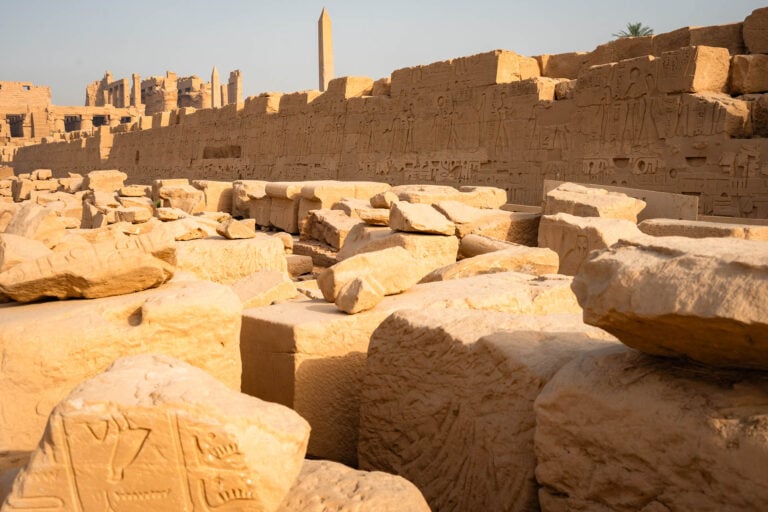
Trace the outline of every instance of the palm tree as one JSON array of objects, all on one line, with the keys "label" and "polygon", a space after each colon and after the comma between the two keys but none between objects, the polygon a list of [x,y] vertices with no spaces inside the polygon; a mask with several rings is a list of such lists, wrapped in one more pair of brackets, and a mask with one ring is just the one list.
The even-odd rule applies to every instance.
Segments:
[{"label": "palm tree", "polygon": [[638,37],[653,35],[653,29],[649,27],[645,26],[640,22],[634,23],[627,23],[626,29],[612,35],[617,38]]}]

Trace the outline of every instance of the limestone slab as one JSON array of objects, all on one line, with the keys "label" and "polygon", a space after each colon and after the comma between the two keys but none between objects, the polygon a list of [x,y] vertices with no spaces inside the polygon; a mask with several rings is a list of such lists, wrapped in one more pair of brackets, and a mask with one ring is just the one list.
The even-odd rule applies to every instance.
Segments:
[{"label": "limestone slab", "polygon": [[166,354],[186,361],[201,368],[234,389],[239,389],[241,368],[238,338],[241,320],[241,303],[229,287],[203,281],[168,283],[160,288],[130,294],[83,301],[61,301],[0,307],[0,346],[4,359],[4,368],[0,376],[0,417],[15,419],[0,422],[0,452],[32,450],[42,435],[46,419],[52,408],[81,381],[105,370],[116,358],[126,355],[150,352]]},{"label": "limestone slab", "polygon": [[309,432],[308,423],[290,409],[238,393],[199,369],[172,357],[146,354],[117,359],[106,371],[78,385],[51,413],[45,435],[27,465],[19,474],[3,509],[11,511],[34,508],[41,503],[57,502],[63,510],[113,510],[134,509],[136,501],[153,510],[204,510],[233,503],[252,510],[274,510],[281,502],[301,469]]},{"label": "limestone slab", "polygon": [[430,205],[426,204],[413,204],[403,201],[399,201],[392,204],[390,208],[389,225],[392,230],[397,231],[443,235],[451,235],[455,234],[455,225],[439,212]]},{"label": "limestone slab", "polygon": [[249,308],[269,305],[278,300],[286,300],[294,297],[299,294],[293,283],[284,272],[272,270],[262,270],[254,273],[237,281],[231,285],[233,290],[241,300],[244,309]]},{"label": "limestone slab", "polygon": [[233,219],[227,219],[219,224],[216,229],[216,232],[220,235],[229,240],[244,239],[254,238],[256,235],[255,229],[244,222]]},{"label": "limestone slab", "polygon": [[524,246],[515,246],[464,259],[450,265],[434,270],[422,278],[420,282],[429,282],[468,277],[475,275],[505,272],[518,272],[535,275],[553,274],[557,273],[559,262],[557,253],[547,248],[536,248]]},{"label": "limestone slab", "polygon": [[587,260],[574,281],[573,288],[584,310],[585,322],[598,326],[614,334],[624,343],[639,350],[656,355],[689,358],[709,365],[749,368],[768,369],[768,324],[765,313],[768,307],[768,242],[720,238],[694,239],[679,237],[652,237],[643,235],[632,241],[622,241]]},{"label": "limestone slab", "polygon": [[646,206],[645,202],[617,192],[610,192],[604,189],[584,187],[574,183],[564,183],[545,194],[543,214],[550,215],[561,213],[585,217],[597,217],[623,219],[637,223],[637,216]]},{"label": "limestone slab", "polygon": [[309,211],[302,227],[301,235],[302,239],[313,239],[329,245],[337,250],[341,249],[348,234],[357,224],[361,223],[361,219],[351,217],[341,210],[324,209]]},{"label": "limestone slab", "polygon": [[163,185],[159,187],[157,193],[163,207],[177,208],[189,214],[192,214],[204,211],[205,201],[204,192],[190,185],[184,184],[176,184],[174,185]]},{"label": "limestone slab", "polygon": [[359,460],[361,469],[388,471],[406,477],[421,490],[433,510],[504,510],[524,512],[537,509],[537,486],[534,475],[536,463],[533,448],[535,421],[533,403],[542,388],[562,366],[581,353],[618,342],[604,331],[585,325],[578,314],[531,316],[497,312],[446,309],[439,312],[412,310],[395,312],[372,335],[361,394]]},{"label": "limestone slab", "polygon": [[0,233],[0,273],[5,271],[18,264],[31,260],[47,256],[51,254],[51,250],[42,243],[36,240],[20,236],[7,233]]},{"label": "limestone slab", "polygon": [[84,189],[112,192],[119,190],[124,186],[124,182],[128,178],[127,174],[118,170],[96,170],[88,173],[84,179],[82,187]]},{"label": "limestone slab", "polygon": [[53,209],[29,202],[24,204],[16,211],[5,229],[5,233],[22,236],[40,241],[45,245],[50,248],[56,245],[65,234],[66,225],[60,219]]},{"label": "limestone slab", "polygon": [[542,487],[539,493],[542,510],[560,511],[581,510],[649,511],[654,510],[709,510],[716,511],[762,510],[768,502],[768,490],[763,484],[768,468],[768,428],[765,421],[765,404],[768,400],[768,382],[765,373],[721,370],[651,357],[619,345],[589,353],[564,366],[547,384],[535,402],[536,419],[535,450],[537,459],[536,476]]},{"label": "limestone slab", "polygon": [[768,226],[736,224],[717,222],[664,219],[649,219],[639,223],[638,227],[643,233],[654,236],[680,236],[692,238],[726,237],[753,240],[768,240]]}]

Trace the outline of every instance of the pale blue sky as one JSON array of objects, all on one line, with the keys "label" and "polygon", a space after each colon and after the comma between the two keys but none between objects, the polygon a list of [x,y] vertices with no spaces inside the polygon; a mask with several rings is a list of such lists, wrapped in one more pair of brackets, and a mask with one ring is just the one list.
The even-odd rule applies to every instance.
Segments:
[{"label": "pale blue sky", "polygon": [[215,63],[224,82],[230,70],[241,68],[246,96],[266,91],[286,92],[317,88],[317,20],[324,4],[328,9],[333,23],[336,76],[359,75],[381,78],[400,68],[501,48],[527,55],[591,50],[632,21],[641,21],[659,33],[690,25],[710,25],[742,21],[753,9],[767,5],[765,0],[622,0],[606,1],[588,0],[426,1],[380,0],[375,2],[339,0],[312,1],[206,0],[163,1],[158,0],[0,0],[0,80],[27,81],[52,87],[55,105],[83,105],[86,84],[101,77],[108,68],[116,78],[129,77],[133,71],[145,77],[171,70],[182,76],[195,74],[207,80]]}]

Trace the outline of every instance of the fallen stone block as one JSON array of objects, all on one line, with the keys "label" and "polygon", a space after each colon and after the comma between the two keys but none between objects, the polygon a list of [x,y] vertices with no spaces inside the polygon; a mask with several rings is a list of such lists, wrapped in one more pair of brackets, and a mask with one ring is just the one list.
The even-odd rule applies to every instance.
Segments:
[{"label": "fallen stone block", "polygon": [[76,246],[65,252],[54,252],[42,257],[20,263],[0,273],[0,292],[19,302],[29,302],[47,298],[97,298],[136,292],[161,285],[173,277],[174,269],[173,264],[152,254],[163,251],[173,261],[174,248],[155,237],[142,235],[127,239],[126,243],[106,242]]},{"label": "fallen stone block", "polygon": [[105,370],[116,358],[126,355],[150,352],[161,353],[184,360],[201,368],[237,391],[240,385],[241,363],[238,338],[241,320],[241,303],[229,287],[203,281],[168,283],[162,287],[131,294],[83,301],[60,301],[0,307],[0,350],[4,355],[4,366],[0,378],[0,411],[3,417],[15,420],[0,422],[0,453],[32,450],[43,433],[46,419],[52,408],[60,401],[81,381]]},{"label": "fallen stone block", "polygon": [[361,223],[360,219],[351,217],[342,211],[338,210],[333,210],[319,209],[308,212],[301,230],[301,237],[303,240],[312,239],[322,242],[338,250],[342,247],[348,234],[356,225]]},{"label": "fallen stone block", "polygon": [[119,195],[125,197],[132,197],[136,198],[141,197],[145,197],[151,201],[150,197],[152,191],[150,186],[144,185],[130,185],[124,186],[119,189]]},{"label": "fallen stone block", "polygon": [[517,247],[519,245],[513,243],[500,240],[481,235],[469,234],[460,239],[458,258],[468,258],[496,251]]},{"label": "fallen stone block", "polygon": [[231,182],[227,181],[199,180],[192,180],[190,185],[202,191],[204,195],[204,202],[203,211],[212,212],[222,212],[231,213],[233,201],[233,187]]},{"label": "fallen stone block", "polygon": [[[201,370],[169,356],[145,354],[118,359],[106,371],[78,385],[51,413],[45,436],[24,469],[17,475],[14,487],[6,502],[11,509],[35,508],[41,501],[56,502],[65,510],[93,510],[124,509],[127,503],[138,502],[155,510],[202,510],[231,503],[254,510],[274,510],[281,503],[301,469],[309,433],[308,423],[288,408],[237,393]],[[114,478],[104,478],[111,471],[115,472]]]},{"label": "fallen stone block", "polygon": [[535,248],[524,246],[515,246],[509,248],[463,259],[450,265],[432,271],[421,279],[422,283],[461,278],[477,275],[504,272],[518,272],[535,275],[556,274],[559,266],[558,255],[554,251],[544,248]]},{"label": "fallen stone block", "polygon": [[189,214],[201,212],[204,210],[205,202],[204,192],[190,185],[178,184],[180,185],[164,185],[160,186],[157,193],[163,207],[177,208]]},{"label": "fallen stone block", "polygon": [[558,253],[560,265],[558,273],[568,275],[576,275],[590,252],[594,250],[607,248],[622,239],[643,236],[634,223],[621,219],[610,219],[595,217],[579,217],[564,213],[554,215],[546,215],[541,218],[538,237],[540,247],[546,247]]},{"label": "fallen stone block", "polygon": [[486,311],[447,310],[398,311],[386,319],[372,335],[361,393],[360,416],[359,462],[362,469],[392,472],[409,479],[421,490],[433,510],[505,510],[526,512],[537,509],[537,486],[534,474],[536,460],[533,449],[535,425],[533,403],[542,388],[562,366],[581,353],[618,342],[604,331],[585,325],[578,313],[535,316]]},{"label": "fallen stone block", "polygon": [[768,502],[768,488],[763,484],[768,466],[768,426],[765,421],[765,405],[768,401],[768,382],[764,374],[707,368],[678,361],[653,358],[621,346],[591,352],[564,366],[546,385],[534,404],[536,415],[535,450],[537,461],[536,476],[540,486],[539,497],[542,510],[611,510],[627,512],[641,510],[762,510]]},{"label": "fallen stone block", "polygon": [[10,203],[0,202],[0,232],[5,232],[5,230],[15,214],[23,205],[16,203]]},{"label": "fallen stone block", "polygon": [[708,238],[712,237],[735,238],[750,240],[768,240],[768,226],[764,226],[696,221],[669,219],[649,219],[639,223],[638,227],[643,233],[654,236],[680,236],[692,238]]},{"label": "fallen stone block", "polygon": [[190,216],[187,212],[178,208],[166,207],[160,207],[155,209],[156,216],[159,220],[164,221],[171,221],[180,219]]},{"label": "fallen stone block", "polygon": [[310,257],[314,266],[326,268],[335,265],[339,261],[337,257],[338,251],[329,245],[315,240],[300,240],[295,242],[294,241],[293,252],[296,255]]},{"label": "fallen stone block", "polygon": [[295,254],[286,255],[287,269],[288,273],[293,277],[297,277],[303,275],[312,273],[314,265],[312,257],[310,256]]},{"label": "fallen stone block", "polygon": [[545,194],[543,214],[550,215],[561,213],[584,217],[598,217],[618,219],[624,219],[637,224],[637,216],[646,206],[645,202],[617,192],[612,192],[602,189],[584,187],[574,183],[564,183]]},{"label": "fallen stone block", "polygon": [[134,224],[146,222],[153,218],[152,211],[144,207],[135,206],[133,207],[120,207],[115,210],[115,218],[116,222],[128,222]]},{"label": "fallen stone block", "polygon": [[248,239],[256,237],[257,233],[253,227],[244,222],[233,219],[228,219],[218,225],[216,231],[218,234],[229,240],[244,239]]},{"label": "fallen stone block", "polygon": [[302,468],[293,486],[276,512],[326,512],[330,510],[357,512],[430,512],[429,507],[418,489],[404,478],[382,472],[359,471],[335,462],[319,460],[305,460]]},{"label": "fallen stone block", "polygon": [[51,169],[37,169],[32,172],[30,176],[32,180],[50,180],[54,177]]},{"label": "fallen stone block", "polygon": [[114,192],[120,190],[124,185],[125,180],[128,178],[127,174],[118,170],[96,170],[88,173],[84,179],[82,188],[94,191],[99,191]]},{"label": "fallen stone block", "polygon": [[451,235],[455,234],[455,225],[430,205],[424,204],[413,204],[399,201],[392,204],[390,209],[389,224],[390,228],[395,231],[422,233],[444,235]]},{"label": "fallen stone block", "polygon": [[20,177],[13,181],[12,186],[12,197],[14,202],[20,202],[29,199],[31,194],[34,189],[32,181],[28,179],[20,178]]},{"label": "fallen stone block", "polygon": [[[268,225],[271,225],[289,233],[297,234],[299,231],[298,217],[299,211],[299,205],[301,198],[301,190],[304,184],[303,182],[269,182],[265,187],[266,194],[270,197],[269,208]],[[259,216],[254,216],[258,225],[265,225],[260,222]]]},{"label": "fallen stone block", "polygon": [[233,290],[240,299],[244,309],[249,308],[269,305],[277,301],[290,299],[297,296],[298,292],[295,286],[285,273],[273,270],[261,270],[237,281],[231,285]]},{"label": "fallen stone block", "polygon": [[42,243],[36,240],[20,236],[7,233],[0,233],[0,273],[1,273],[21,263],[50,255],[52,251]]},{"label": "fallen stone block", "polygon": [[354,314],[371,309],[380,303],[387,294],[387,288],[374,276],[365,274],[354,278],[346,283],[341,287],[335,300],[335,304],[340,310],[350,314]]},{"label": "fallen stone block", "polygon": [[380,209],[385,209],[389,210],[392,203],[399,200],[398,195],[391,190],[386,190],[388,191],[381,192],[374,195],[369,199],[370,204],[373,208]]},{"label": "fallen stone block", "polygon": [[232,199],[231,212],[234,217],[246,217],[250,216],[250,212],[251,204],[254,199],[266,197],[265,187],[267,182],[262,180],[237,180],[232,183]]},{"label": "fallen stone block", "polygon": [[368,225],[377,226],[389,226],[389,218],[390,210],[381,208],[369,208],[365,209],[357,210],[356,214],[359,219]]},{"label": "fallen stone block", "polygon": [[30,202],[22,205],[15,213],[6,227],[4,232],[10,234],[27,237],[41,242],[45,245],[50,248],[56,245],[63,237],[65,233],[66,226],[53,209],[38,205]]},{"label": "fallen stone block", "polygon": [[257,234],[255,238],[239,240],[229,240],[222,238],[210,238],[181,242],[177,244],[177,266],[179,270],[191,272],[200,278],[223,284],[230,284],[249,275],[261,270],[274,270],[286,273],[287,267],[283,246],[280,240],[263,234]]},{"label": "fallen stone block", "polygon": [[454,308],[492,310],[523,314],[546,314],[558,312],[581,312],[570,288],[571,278],[550,276],[538,278],[518,273],[501,273],[433,283],[418,284],[402,294],[387,296],[373,309],[353,315],[345,314],[333,304],[316,300],[293,301],[244,311],[241,344],[243,367],[242,391],[252,395],[291,407],[310,422],[312,430],[308,451],[310,455],[356,466],[360,394],[370,336],[387,316],[400,309]]},{"label": "fallen stone block", "polygon": [[765,314],[768,306],[768,242],[717,238],[693,239],[678,237],[652,237],[643,235],[632,241],[622,241],[585,261],[572,286],[584,311],[585,322],[598,326],[615,335],[625,344],[641,351],[660,356],[684,357],[715,366],[768,369],[768,321]]}]

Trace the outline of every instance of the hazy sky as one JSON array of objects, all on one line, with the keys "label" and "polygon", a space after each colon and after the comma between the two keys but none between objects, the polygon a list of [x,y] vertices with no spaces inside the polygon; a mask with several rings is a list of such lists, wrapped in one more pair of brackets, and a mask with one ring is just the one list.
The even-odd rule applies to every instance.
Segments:
[{"label": "hazy sky", "polygon": [[361,75],[379,78],[396,69],[502,48],[526,55],[590,50],[608,40],[628,22],[639,21],[661,33],[685,26],[721,24],[742,21],[753,9],[766,5],[766,0],[578,0],[486,0],[418,0],[358,1],[161,0],[0,0],[0,80],[27,81],[52,87],[54,105],[83,105],[86,84],[102,77],[108,68],[115,78],[129,78],[133,71],[145,77],[173,70],[180,76],[197,75],[208,80],[212,66],[216,65],[224,82],[233,68],[242,70],[245,96],[267,91],[290,92],[318,87],[316,22],[323,6],[328,8],[333,25],[336,76]]}]

